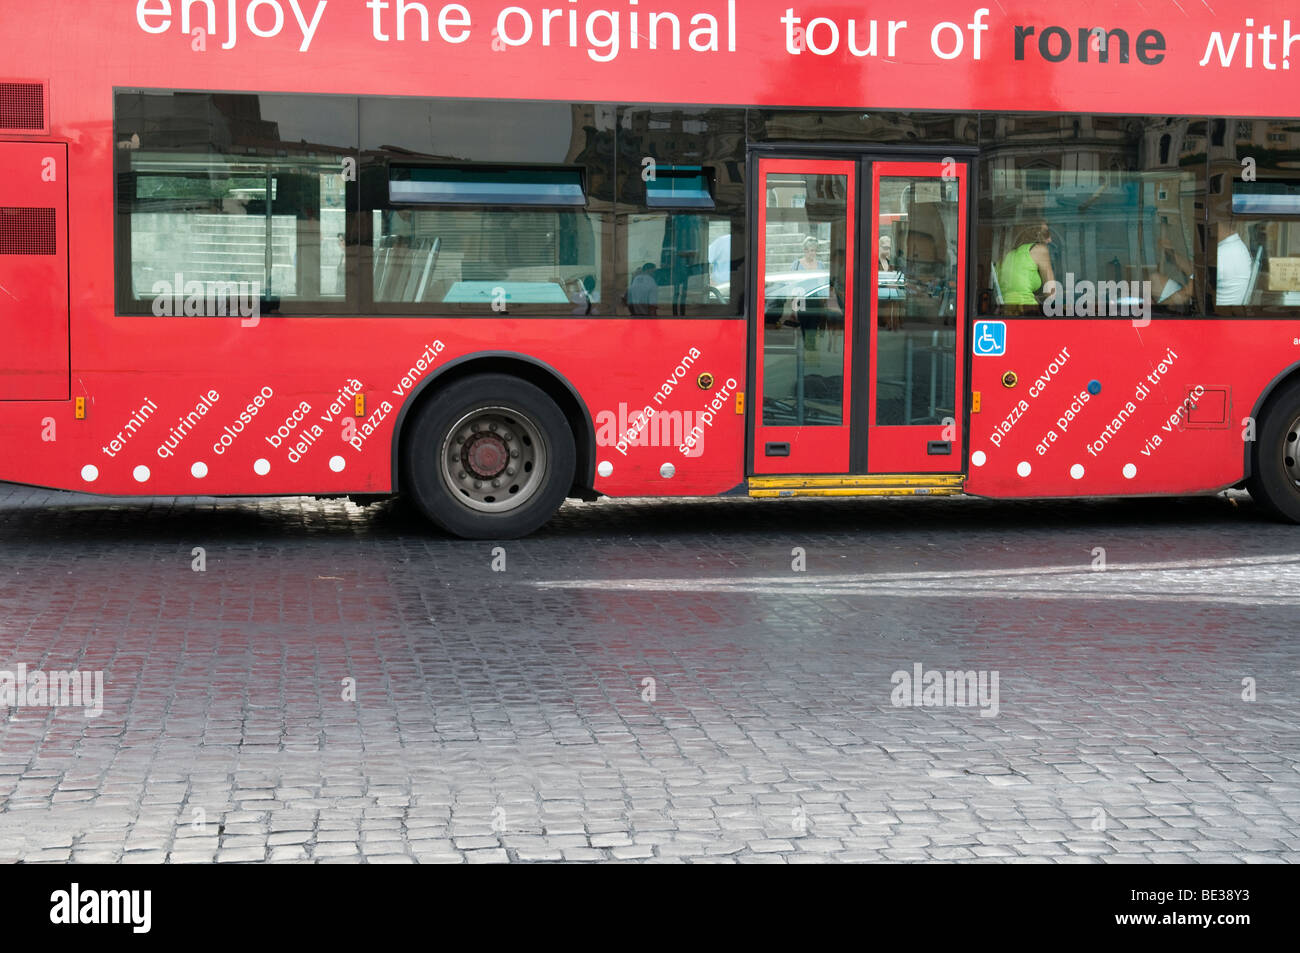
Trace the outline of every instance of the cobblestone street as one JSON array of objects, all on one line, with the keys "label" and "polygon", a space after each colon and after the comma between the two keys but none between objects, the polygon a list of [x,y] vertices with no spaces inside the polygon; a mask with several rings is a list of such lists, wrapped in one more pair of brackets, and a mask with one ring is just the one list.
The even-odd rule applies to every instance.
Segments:
[{"label": "cobblestone street", "polygon": [[[452,541],[428,530],[398,506],[311,500],[106,500],[3,485],[0,499],[0,670],[103,672],[103,712],[16,705],[0,716],[0,861],[201,861],[488,862],[563,860],[726,861],[1293,862],[1300,857],[1300,638],[1300,529],[1266,521],[1244,495],[1195,500],[1007,504],[958,499],[887,501],[612,501],[570,505],[535,537],[499,544]],[[987,692],[965,704],[928,705],[895,674],[981,672]]]}]

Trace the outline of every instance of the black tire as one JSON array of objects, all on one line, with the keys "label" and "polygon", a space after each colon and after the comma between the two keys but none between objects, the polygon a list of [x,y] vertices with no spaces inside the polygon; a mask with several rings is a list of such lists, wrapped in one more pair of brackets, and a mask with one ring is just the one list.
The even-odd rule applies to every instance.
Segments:
[{"label": "black tire", "polygon": [[453,535],[469,539],[512,539],[530,534],[549,520],[563,502],[573,482],[576,460],[574,436],[562,411],[543,390],[523,380],[503,374],[485,374],[460,380],[425,400],[412,420],[403,456],[404,490],[424,516]]},{"label": "black tire", "polygon": [[1248,489],[1255,502],[1272,515],[1287,521],[1300,523],[1300,378],[1282,386],[1268,401],[1258,423],[1257,438],[1252,457],[1252,473],[1247,482]]}]

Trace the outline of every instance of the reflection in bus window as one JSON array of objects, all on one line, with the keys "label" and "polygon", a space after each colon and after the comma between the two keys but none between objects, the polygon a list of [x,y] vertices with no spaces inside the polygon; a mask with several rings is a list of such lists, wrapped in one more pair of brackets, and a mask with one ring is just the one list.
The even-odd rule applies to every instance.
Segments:
[{"label": "reflection in bus window", "polygon": [[478,210],[436,208],[373,211],[373,297],[376,302],[449,305],[451,310],[505,312],[518,305],[551,306],[550,313],[600,314],[601,238],[600,219],[581,210],[555,209],[500,209]]},{"label": "reflection in bus window", "polygon": [[156,282],[170,282],[180,273],[187,284],[197,282],[205,297],[215,294],[232,282],[257,285],[263,298],[340,301],[346,296],[345,245],[337,239],[346,229],[343,180],[336,167],[304,161],[281,160],[275,163],[214,160],[207,156],[165,156],[134,153],[129,157],[134,189],[130,197],[130,296],[138,300],[149,297]]},{"label": "reflection in bus window", "polygon": [[767,216],[763,250],[765,266],[763,358],[763,425],[839,425],[843,420],[847,190],[846,176],[772,172],[767,178]]},{"label": "reflection in bus window", "polygon": [[1133,317],[1188,314],[1202,305],[1198,260],[1204,219],[1206,124],[1201,120],[1090,116],[1082,117],[989,117],[984,122],[983,177],[977,271],[981,312],[995,314],[1034,314],[1052,317]]},{"label": "reflection in bus window", "polygon": [[622,299],[616,305],[620,313],[680,317],[731,316],[743,313],[745,268],[746,160],[745,109],[724,107],[624,106],[617,109],[615,200],[616,218],[614,282]]},{"label": "reflection in bus window", "polygon": [[628,306],[632,314],[669,314],[681,316],[695,313],[694,307],[702,305],[725,305],[731,303],[731,221],[727,219],[697,214],[632,214],[627,217],[627,258],[632,276],[629,286],[635,284],[644,272],[645,263],[654,263],[656,288],[653,301],[642,301],[635,310],[629,295]]},{"label": "reflection in bus window", "polygon": [[876,424],[883,425],[938,424],[953,416],[956,405],[956,336],[959,184],[933,177],[882,176],[879,187],[879,264],[889,263],[896,270],[878,273]]},{"label": "reflection in bus window", "polygon": [[1223,120],[1226,128],[1222,141],[1211,147],[1211,214],[1214,225],[1214,310],[1226,315],[1271,315],[1294,317],[1300,308],[1300,172],[1300,132],[1293,123],[1264,120]]},{"label": "reflection in bus window", "polygon": [[155,313],[158,290],[181,282],[185,313],[228,312],[233,294],[247,298],[255,288],[265,314],[283,306],[288,312],[339,311],[356,302],[347,282],[348,187],[341,157],[355,152],[356,101],[337,97],[169,92],[118,92],[113,102],[118,222],[117,285],[119,306],[130,313]]}]

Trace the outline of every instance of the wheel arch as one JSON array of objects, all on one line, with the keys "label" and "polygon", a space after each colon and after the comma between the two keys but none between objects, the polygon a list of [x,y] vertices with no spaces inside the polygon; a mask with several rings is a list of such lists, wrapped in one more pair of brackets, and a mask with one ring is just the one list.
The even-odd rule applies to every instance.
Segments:
[{"label": "wheel arch", "polygon": [[429,375],[410,392],[397,414],[392,441],[392,494],[400,492],[401,466],[407,423],[414,410],[457,381],[476,374],[499,373],[511,375],[533,384],[544,391],[556,402],[569,424],[575,440],[576,456],[574,488],[592,490],[595,474],[595,435],[593,419],[588,408],[570,381],[552,366],[535,358],[515,352],[501,351],[480,351],[458,357],[437,369],[436,373]]},{"label": "wheel arch", "polygon": [[[1282,386],[1295,379],[1300,378],[1300,361],[1296,361],[1275,376],[1261,392],[1254,404],[1250,416],[1256,425],[1256,437],[1258,437],[1258,425],[1264,409],[1272,395]],[[1254,470],[1254,457],[1259,440],[1253,441],[1244,441],[1243,456],[1243,478],[1251,478]]]}]

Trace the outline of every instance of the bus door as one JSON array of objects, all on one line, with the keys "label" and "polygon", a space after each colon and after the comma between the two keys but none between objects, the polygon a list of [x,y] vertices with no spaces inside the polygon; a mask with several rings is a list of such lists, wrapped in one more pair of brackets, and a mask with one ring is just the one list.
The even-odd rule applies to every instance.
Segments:
[{"label": "bus door", "polygon": [[66,145],[56,143],[1,142],[0,147],[0,281],[0,335],[5,343],[0,355],[0,400],[67,400],[69,395],[69,306],[68,293]]},{"label": "bus door", "polygon": [[963,471],[965,274],[967,218],[967,164],[963,161],[844,160],[761,158],[757,161],[757,239],[752,416],[753,436],[752,475],[866,476],[959,474]]},{"label": "bus door", "polygon": [[848,474],[852,417],[853,275],[851,263],[855,261],[857,162],[760,158],[758,165],[759,186],[756,321],[757,359],[754,375],[754,474]]},{"label": "bus door", "polygon": [[967,164],[949,159],[936,162],[871,162],[871,236],[865,271],[872,285],[867,326],[869,357],[869,396],[866,414],[866,472],[870,474],[913,473],[958,473],[963,471],[965,294],[967,219]]}]

